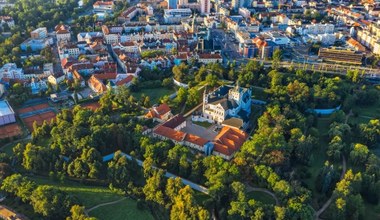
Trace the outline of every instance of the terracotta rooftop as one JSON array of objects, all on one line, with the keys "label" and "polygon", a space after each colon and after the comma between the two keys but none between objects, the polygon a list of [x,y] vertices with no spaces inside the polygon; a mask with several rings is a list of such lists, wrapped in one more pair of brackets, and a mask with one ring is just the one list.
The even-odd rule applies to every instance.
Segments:
[{"label": "terracotta rooftop", "polygon": [[183,115],[179,114],[169,120],[163,124],[161,125],[163,126],[174,129],[175,128],[181,124],[185,121],[186,121],[186,118],[183,117]]},{"label": "terracotta rooftop", "polygon": [[157,107],[152,107],[146,115],[147,118],[160,118],[167,113],[171,111],[170,107],[165,103],[162,104]]},{"label": "terracotta rooftop", "polygon": [[129,75],[129,76],[117,82],[116,83],[117,86],[119,86],[127,84],[132,81],[134,77],[131,75]]},{"label": "terracotta rooftop", "polygon": [[191,143],[195,144],[199,146],[204,146],[208,141],[209,143],[209,141],[205,139],[195,135],[187,133],[185,138],[184,140]]},{"label": "terracotta rooftop", "polygon": [[153,131],[157,134],[168,138],[178,142],[183,141],[186,135],[187,134],[181,131],[177,131],[171,128],[167,127],[166,127],[163,125],[159,126]]}]

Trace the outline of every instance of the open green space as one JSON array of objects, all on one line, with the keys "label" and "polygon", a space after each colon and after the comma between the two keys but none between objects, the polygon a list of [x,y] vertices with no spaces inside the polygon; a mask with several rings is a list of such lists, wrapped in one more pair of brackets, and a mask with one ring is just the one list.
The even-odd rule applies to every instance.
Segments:
[{"label": "open green space", "polygon": [[149,96],[151,105],[152,104],[154,104],[158,103],[159,99],[164,96],[167,95],[173,94],[175,92],[174,88],[172,89],[161,87],[162,88],[157,88],[141,89],[140,91],[132,93],[135,98],[140,99],[143,94],[147,96]]},{"label": "open green space", "polygon": [[365,203],[365,209],[364,213],[365,213],[363,217],[364,220],[371,220],[380,219],[380,204],[379,204],[376,206],[371,204]]},{"label": "open green space", "polygon": [[34,177],[28,177],[39,185],[47,185],[52,186],[73,195],[77,197],[82,204],[87,208],[90,208],[101,203],[110,202],[120,199],[123,196],[116,193],[105,187],[95,186],[89,186],[78,183],[72,181],[66,180],[62,183],[57,181],[54,181],[49,178],[45,177],[36,176]]},{"label": "open green space", "polygon": [[117,220],[136,219],[136,220],[140,219],[147,220],[154,219],[152,215],[146,210],[141,210],[137,209],[136,205],[136,201],[128,198],[127,199],[115,204],[100,207],[91,211],[89,215],[97,218],[100,220],[109,220],[107,219]]},{"label": "open green space", "polygon": [[212,124],[206,121],[203,122],[193,121],[193,123],[206,128],[209,128]]},{"label": "open green space", "polygon": [[360,116],[362,116],[370,118],[380,118],[380,101],[375,104],[370,106],[366,106],[356,105],[352,110]]},{"label": "open green space", "polygon": [[13,149],[18,143],[22,143],[25,144],[29,142],[31,140],[20,140],[22,141],[17,141],[10,143],[7,144],[0,148],[0,151],[5,153],[10,156],[13,154]]},{"label": "open green space", "polygon": [[[49,185],[66,192],[78,198],[82,205],[84,205],[87,209],[103,203],[112,202],[123,198],[123,196],[116,193],[105,187],[97,186],[89,186],[85,185],[75,182],[66,180],[62,183],[54,181],[46,177],[35,176],[29,178],[34,181],[39,185]],[[111,205],[103,206],[93,210],[90,215],[99,218],[100,220],[111,219],[153,219],[149,211],[145,210],[137,210],[137,202],[132,199],[128,198],[119,203]]]},{"label": "open green space", "polygon": [[271,204],[275,205],[276,203],[273,197],[268,194],[264,192],[258,191],[254,191],[247,193],[247,199],[253,199],[261,202],[265,204]]},{"label": "open green space", "polygon": [[268,98],[268,94],[265,90],[264,88],[253,86],[252,89],[252,98],[254,99],[263,100],[261,101],[266,101]]}]

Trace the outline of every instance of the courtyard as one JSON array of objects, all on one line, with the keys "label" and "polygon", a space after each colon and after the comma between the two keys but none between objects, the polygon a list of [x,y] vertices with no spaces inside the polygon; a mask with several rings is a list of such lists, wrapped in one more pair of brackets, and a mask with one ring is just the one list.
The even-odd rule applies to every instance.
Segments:
[{"label": "courtyard", "polygon": [[188,117],[186,120],[186,127],[184,127],[181,131],[201,137],[207,140],[214,140],[218,133],[218,130],[216,130],[217,126],[216,124],[213,124],[207,128],[200,125],[196,124],[192,122],[191,117]]}]

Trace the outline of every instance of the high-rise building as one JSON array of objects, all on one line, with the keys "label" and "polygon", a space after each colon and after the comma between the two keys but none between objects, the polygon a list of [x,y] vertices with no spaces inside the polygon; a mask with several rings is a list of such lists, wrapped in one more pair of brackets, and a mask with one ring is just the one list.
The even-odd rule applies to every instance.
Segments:
[{"label": "high-rise building", "polygon": [[201,14],[208,14],[210,13],[211,5],[210,0],[200,0],[201,8]]},{"label": "high-rise building", "polygon": [[231,6],[236,12],[240,7],[241,9],[244,5],[244,0],[232,0],[231,2]]},{"label": "high-rise building", "polygon": [[177,9],[177,6],[178,0],[167,0],[168,4],[168,9]]}]

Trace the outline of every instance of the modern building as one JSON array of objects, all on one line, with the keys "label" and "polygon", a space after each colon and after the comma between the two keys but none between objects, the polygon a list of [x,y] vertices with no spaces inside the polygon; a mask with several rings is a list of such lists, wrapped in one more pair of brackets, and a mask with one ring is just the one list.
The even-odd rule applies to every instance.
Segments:
[{"label": "modern building", "polygon": [[200,9],[201,14],[206,15],[210,14],[211,4],[210,0],[200,0],[200,5],[201,11]]},{"label": "modern building", "polygon": [[16,122],[15,114],[12,108],[8,102],[9,101],[4,100],[0,100],[0,126]]},{"label": "modern building", "polygon": [[31,37],[32,39],[36,39],[45,38],[48,36],[47,28],[46,27],[42,27],[37,29],[36,29],[31,32],[30,31]]},{"label": "modern building", "polygon": [[184,19],[188,19],[192,14],[192,13],[191,9],[187,8],[188,9],[165,9],[164,12],[164,19],[166,23],[179,23],[180,21]]},{"label": "modern building", "polygon": [[4,78],[9,79],[24,79],[24,72],[22,68],[17,68],[17,65],[14,63],[7,63],[1,68],[0,69],[0,79]]},{"label": "modern building", "polygon": [[333,47],[329,48],[320,48],[318,56],[325,61],[339,63],[352,64],[357,65],[361,65],[364,54],[361,52],[353,50],[341,48]]},{"label": "modern building", "polygon": [[325,34],[325,33],[329,34],[334,33],[334,28],[336,27],[332,24],[313,24],[309,25],[306,25],[306,33],[309,34],[316,34],[314,35],[321,34]]},{"label": "modern building", "polygon": [[168,9],[177,9],[178,0],[167,0],[168,4]]},{"label": "modern building", "polygon": [[29,47],[33,52],[40,51],[45,48],[52,44],[52,39],[44,38],[30,38],[20,44],[20,47],[22,51],[27,51]]}]

